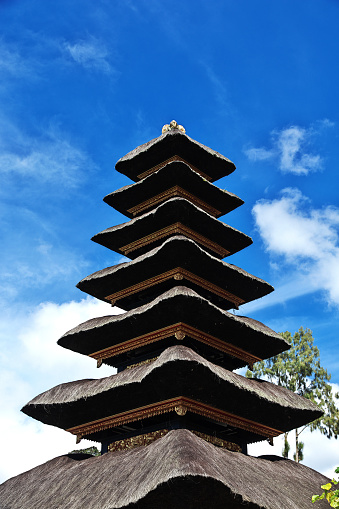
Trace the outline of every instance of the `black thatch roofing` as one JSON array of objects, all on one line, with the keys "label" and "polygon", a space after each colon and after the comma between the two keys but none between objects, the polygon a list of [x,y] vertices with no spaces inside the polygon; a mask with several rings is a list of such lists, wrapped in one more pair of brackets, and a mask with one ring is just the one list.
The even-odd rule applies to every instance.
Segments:
[{"label": "black thatch roofing", "polygon": [[[165,291],[181,283],[172,276],[156,284],[151,282],[151,279],[172,271],[179,267],[221,289],[221,293],[204,283],[198,282],[192,282],[186,274],[181,284],[191,288],[215,304],[224,309],[234,308],[243,303],[257,299],[273,291],[273,287],[264,281],[250,274],[238,267],[215,258],[202,249],[194,242],[182,236],[176,236],[166,240],[162,245],[131,261],[103,269],[88,276],[76,284],[79,289],[99,299],[105,301],[107,297],[135,286],[139,284],[139,288],[115,296],[109,299],[118,302],[119,307],[128,310],[139,306],[152,300]],[[227,297],[225,292],[232,294]]]},{"label": "black thatch roofing", "polygon": [[[159,402],[182,396],[220,410],[283,432],[299,427],[321,416],[322,412],[311,401],[281,387],[262,380],[248,379],[211,363],[190,349],[183,346],[175,346],[167,349],[156,360],[151,363],[125,370],[115,375],[97,380],[82,380],[59,385],[37,396],[21,409],[24,413],[45,423],[54,425],[63,429],[68,429]],[[253,439],[247,438],[248,442],[262,439],[255,431]],[[96,439],[100,440],[101,434],[96,434]],[[90,439],[92,434],[86,434]]]},{"label": "black thatch roofing", "polygon": [[[258,458],[217,448],[186,430],[175,430],[149,445],[122,452],[109,453],[102,456],[79,460],[70,455],[61,456],[7,481],[0,486],[0,505],[2,509],[116,509],[120,508],[157,509],[195,509],[199,507],[203,509],[242,509],[314,509],[311,499],[312,494],[319,493],[321,485],[329,481],[325,476],[301,464],[274,456]],[[328,507],[327,501],[321,500],[315,506],[324,509]]]},{"label": "black thatch roofing", "polygon": [[[244,350],[252,355],[262,359],[276,355],[289,348],[289,344],[282,337],[261,323],[250,318],[234,315],[215,306],[192,290],[184,287],[178,286],[163,294],[150,303],[123,314],[100,317],[89,320],[79,325],[68,332],[59,339],[58,345],[86,355],[120,344],[138,336],[145,335],[180,322],[184,323],[198,330]],[[233,370],[248,363],[236,357],[232,357],[215,348],[209,348],[199,341],[191,341],[189,335],[181,342],[190,346],[209,360]],[[115,366],[128,361],[133,364],[133,357],[145,355],[153,356],[152,351],[160,348],[164,349],[168,344],[166,338],[159,343],[146,344],[142,347],[138,344],[138,353],[134,353],[135,344],[131,345],[132,352],[128,350],[123,356],[118,350],[118,359],[112,357],[103,361]]]},{"label": "black thatch roofing", "polygon": [[163,203],[153,210],[127,222],[107,229],[95,235],[92,240],[112,250],[134,259],[162,243],[165,238],[178,234],[183,226],[189,229],[183,233],[194,240],[210,253],[219,258],[224,258],[252,244],[252,239],[239,231],[217,220],[185,199],[181,198],[174,198]]},{"label": "black thatch roofing", "polygon": [[[219,188],[206,180],[184,163],[180,162],[170,162],[167,165],[141,181],[131,185],[126,186],[104,197],[105,202],[123,214],[130,218],[140,215],[153,208],[172,197],[182,195],[181,191],[174,189],[176,185],[186,193],[184,197],[217,218],[218,217],[231,211],[244,203],[239,197],[234,194]],[[133,209],[141,204],[145,204],[135,210]]]},{"label": "black thatch roofing", "polygon": [[143,173],[175,155],[179,156],[196,167],[208,176],[209,180],[213,181],[230,174],[235,170],[235,165],[228,159],[217,152],[203,145],[177,130],[171,130],[157,138],[151,140],[133,150],[120,159],[116,164],[116,170],[126,175],[134,181],[138,181]]}]

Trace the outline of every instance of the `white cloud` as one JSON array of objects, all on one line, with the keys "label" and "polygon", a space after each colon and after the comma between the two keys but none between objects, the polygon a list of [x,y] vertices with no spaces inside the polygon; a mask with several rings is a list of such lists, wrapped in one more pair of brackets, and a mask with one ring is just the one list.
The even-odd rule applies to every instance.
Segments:
[{"label": "white cloud", "polygon": [[299,190],[289,188],[282,191],[282,195],[279,199],[271,200],[262,200],[256,203],[253,209],[253,213],[257,227],[268,252],[274,257],[280,257],[279,265],[282,272],[287,268],[295,270],[301,280],[305,277],[309,280],[308,291],[319,289],[324,290],[329,304],[339,306],[339,247],[338,242],[339,208],[327,206],[322,209],[312,209],[307,198],[303,196]]},{"label": "white cloud", "polygon": [[311,171],[315,171],[321,169],[322,165],[322,160],[319,155],[313,155],[303,152],[305,142],[310,133],[307,130],[297,126],[293,126],[280,132],[277,136],[277,145],[280,155],[280,169],[284,172],[289,172],[301,175],[306,175]]},{"label": "white cloud", "polygon": [[[43,303],[25,318],[30,323],[18,332],[19,343],[24,349],[23,354],[25,360],[29,359],[32,368],[37,368],[42,372],[48,373],[52,383],[59,383],[69,376],[70,370],[72,376],[78,377],[88,369],[95,369],[95,361],[84,356],[69,351],[58,346],[56,342],[63,334],[75,326],[85,321],[90,317],[117,314],[119,308],[113,308],[108,304],[89,297],[79,302],[73,301],[61,304],[56,304],[51,302]],[[97,370],[97,376],[103,376],[103,371]],[[108,372],[112,373],[112,368],[106,368]]]},{"label": "white cloud", "polygon": [[269,160],[270,159],[278,161],[280,170],[284,173],[292,173],[298,175],[306,175],[311,172],[317,171],[323,169],[323,158],[318,154],[313,154],[307,151],[313,137],[319,134],[322,129],[335,126],[329,119],[325,119],[316,123],[308,129],[298,126],[293,126],[277,131],[271,132],[271,148],[268,149],[264,147],[246,149],[245,153],[250,160],[255,161]]},{"label": "white cloud", "polygon": [[90,442],[83,441],[78,447],[75,443],[75,437],[59,429],[44,425],[22,414],[19,409],[36,395],[60,383],[86,378],[100,378],[114,373],[114,369],[104,366],[98,370],[94,360],[59,347],[56,343],[57,339],[68,330],[90,318],[119,312],[118,308],[113,308],[91,298],[77,302],[68,302],[60,305],[53,303],[44,303],[30,311],[19,309],[5,309],[0,319],[0,361],[1,365],[0,374],[0,430],[2,439],[0,474],[0,482],[44,462],[58,455],[65,454],[76,448],[87,447]]},{"label": "white cloud", "polygon": [[[306,428],[300,436],[300,440],[304,443],[304,457],[303,464],[331,478],[333,477],[335,468],[339,465],[338,461],[339,455],[339,439],[328,439],[318,431],[311,432]],[[282,456],[284,434],[274,439],[274,446],[270,446],[267,442],[262,442],[250,445],[248,449],[249,453],[254,456],[267,455],[273,455]],[[291,460],[295,451],[294,442],[294,431],[290,431],[288,438],[291,447],[289,456]]]},{"label": "white cloud", "polygon": [[78,64],[89,70],[93,70],[102,72],[106,74],[110,74],[114,71],[109,61],[109,53],[107,49],[100,41],[93,37],[86,40],[79,40],[73,44],[65,43],[64,47],[73,60]]}]

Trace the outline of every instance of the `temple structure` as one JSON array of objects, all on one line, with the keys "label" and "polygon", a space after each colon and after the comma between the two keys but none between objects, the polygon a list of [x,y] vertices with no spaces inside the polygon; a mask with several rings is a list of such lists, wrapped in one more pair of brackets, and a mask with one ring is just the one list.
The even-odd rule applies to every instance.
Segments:
[{"label": "temple structure", "polygon": [[311,507],[311,497],[327,479],[307,467],[276,457],[253,458],[247,455],[247,444],[267,440],[272,443],[275,437],[318,418],[322,414],[313,403],[283,388],[262,380],[248,379],[233,371],[287,350],[290,346],[282,337],[258,321],[230,312],[243,304],[270,294],[273,289],[267,282],[223,260],[253,243],[249,236],[216,219],[243,204],[239,197],[214,185],[214,181],[230,174],[236,168],[231,161],[188,137],[181,126],[173,121],[164,127],[161,136],[137,148],[118,161],[116,169],[131,179],[133,183],[106,196],[103,201],[129,217],[129,221],[96,234],[92,240],[127,257],[129,261],[95,272],[78,283],[78,288],[88,294],[123,309],[125,313],[92,319],[67,332],[58,342],[60,346],[91,357],[99,367],[104,363],[118,368],[118,373],[106,378],[65,383],[43,393],[24,406],[23,412],[41,422],[59,427],[75,435],[77,442],[84,438],[100,443],[102,456],[70,455],[62,456],[4,483],[0,488],[0,501],[6,501],[2,508],[160,508],[235,508],[300,509]]}]

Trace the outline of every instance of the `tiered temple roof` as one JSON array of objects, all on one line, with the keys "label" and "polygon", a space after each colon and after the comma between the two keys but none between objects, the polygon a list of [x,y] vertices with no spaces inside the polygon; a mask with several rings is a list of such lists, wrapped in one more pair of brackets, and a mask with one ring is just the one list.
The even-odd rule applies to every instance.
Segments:
[{"label": "tiered temple roof", "polygon": [[234,194],[219,188],[206,180],[193,170],[187,164],[180,162],[171,162],[161,168],[143,180],[134,184],[126,186],[108,195],[104,199],[105,202],[123,214],[130,218],[136,217],[150,210],[169,199],[175,197],[179,197],[184,198],[214,217],[218,217],[231,211],[238,207],[244,203],[241,199]]},{"label": "tiered temple roof", "polygon": [[272,438],[323,415],[310,400],[302,398],[282,387],[260,380],[249,379],[211,363],[185,346],[173,346],[168,348],[156,359],[152,362],[123,371],[116,375],[98,380],[85,380],[59,385],[35,398],[22,409],[25,413],[47,424],[52,424],[69,431],[78,436],[102,442],[111,435],[118,434],[120,426],[128,424],[133,435],[139,433],[143,429],[171,419],[169,414],[180,415],[183,410],[187,422],[187,428],[199,431],[203,423],[196,422],[196,416],[201,416],[215,421],[214,434],[239,444],[259,441]]},{"label": "tiered temple roof", "polygon": [[243,249],[253,243],[252,239],[236,229],[217,220],[197,206],[183,198],[171,198],[154,209],[126,223],[111,227],[95,235],[92,240],[110,249],[133,259],[160,245],[167,238],[177,235],[183,235],[195,242],[212,255],[221,259]]},{"label": "tiered temple roof", "polygon": [[273,291],[273,287],[261,279],[254,276],[236,266],[220,260],[212,256],[200,247],[193,241],[183,236],[175,236],[166,240],[159,246],[131,261],[106,268],[88,276],[78,283],[77,287],[88,294],[124,309],[129,310],[151,301],[165,291],[179,284],[184,284],[223,309],[233,309],[244,303],[257,299]]},{"label": "tiered temple roof", "polygon": [[235,167],[231,161],[188,137],[181,126],[173,122],[165,127],[161,136],[137,148],[118,161],[116,169],[136,182],[106,196],[103,201],[132,219],[126,223],[108,228],[92,237],[94,241],[132,260],[100,270],[84,278],[77,286],[86,293],[125,310],[124,314],[95,318],[79,325],[60,338],[59,345],[96,359],[98,367],[103,363],[118,367],[118,374],[96,380],[82,380],[59,385],[39,395],[22,408],[26,414],[76,435],[78,441],[85,438],[101,443],[102,457],[88,459],[86,455],[67,455],[51,461],[0,486],[0,502],[5,509],[110,508],[138,507],[151,509],[165,508],[233,508],[306,509],[310,505],[305,497],[312,494],[326,479],[310,469],[276,457],[254,458],[247,456],[247,444],[264,440],[272,443],[274,437],[321,417],[321,412],[311,401],[269,382],[247,378],[232,371],[286,351],[290,346],[281,336],[259,322],[230,312],[243,304],[262,297],[273,291],[272,285],[221,259],[250,245],[252,241],[248,236],[215,219],[233,210],[244,202],[237,196],[212,184],[216,180],[233,172]]},{"label": "tiered temple roof", "polygon": [[90,356],[99,361],[115,366],[126,365],[139,362],[140,358],[147,358],[153,350],[162,350],[166,347],[176,344],[183,344],[192,348],[209,360],[232,370],[263,359],[267,356],[272,357],[289,348],[289,344],[278,334],[263,324],[253,319],[233,314],[217,307],[208,300],[187,287],[176,286],[145,305],[122,314],[100,317],[84,322],[68,332],[58,341],[59,345],[79,353]]}]

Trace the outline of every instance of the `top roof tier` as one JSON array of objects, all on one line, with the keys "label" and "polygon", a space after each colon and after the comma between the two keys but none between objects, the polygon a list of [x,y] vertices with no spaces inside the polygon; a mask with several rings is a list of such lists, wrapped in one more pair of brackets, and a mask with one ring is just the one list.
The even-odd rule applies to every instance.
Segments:
[{"label": "top roof tier", "polygon": [[182,161],[184,162],[208,181],[213,182],[233,172],[236,168],[233,162],[219,153],[187,136],[182,127],[177,125],[174,120],[168,126],[168,131],[164,125],[162,135],[139,146],[124,156],[117,162],[115,167],[117,171],[125,175],[136,182],[142,179],[156,171],[169,162],[174,161]]}]

